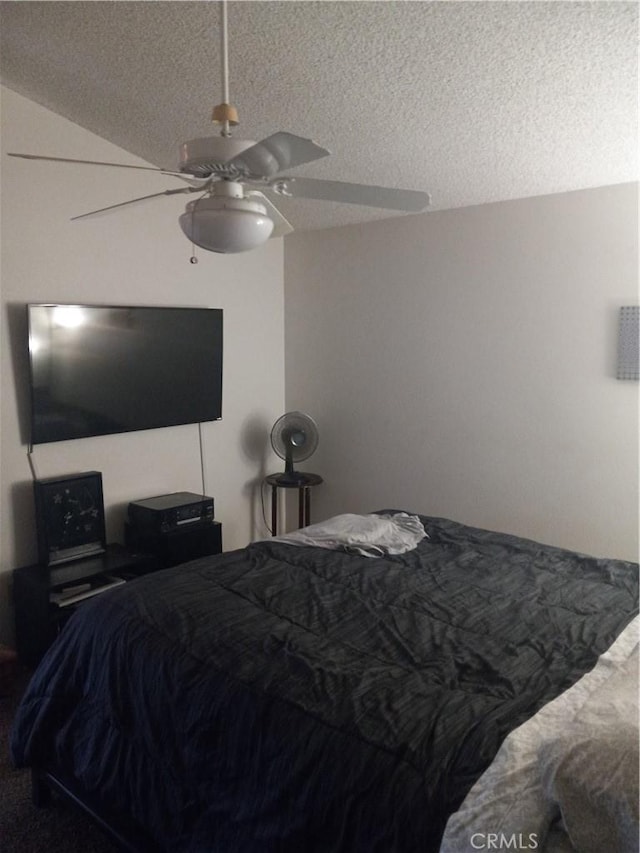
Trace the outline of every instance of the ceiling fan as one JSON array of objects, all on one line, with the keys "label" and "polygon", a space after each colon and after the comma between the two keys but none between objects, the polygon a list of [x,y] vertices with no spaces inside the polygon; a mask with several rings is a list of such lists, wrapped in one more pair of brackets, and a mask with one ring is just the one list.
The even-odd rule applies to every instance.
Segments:
[{"label": "ceiling fan", "polygon": [[291,232],[293,228],[265,193],[272,193],[278,196],[333,201],[408,212],[421,212],[431,203],[427,192],[283,175],[283,171],[326,157],[330,152],[309,139],[281,131],[258,142],[231,138],[231,128],[238,124],[238,111],[229,101],[228,68],[227,0],[220,0],[223,102],[213,108],[212,121],[221,127],[220,136],[195,138],[181,144],[178,170],[17,153],[9,153],[12,157],[154,171],[181,179],[189,185],[147,195],[72,217],[74,221],[156,197],[200,193],[199,197],[187,203],[185,211],[179,218],[180,227],[192,243],[212,252],[232,253],[250,250],[277,236]]}]

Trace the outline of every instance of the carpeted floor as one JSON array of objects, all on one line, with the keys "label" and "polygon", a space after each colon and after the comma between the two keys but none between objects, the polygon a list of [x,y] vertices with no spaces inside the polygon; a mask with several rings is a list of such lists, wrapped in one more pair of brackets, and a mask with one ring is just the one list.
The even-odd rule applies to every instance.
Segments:
[{"label": "carpeted floor", "polygon": [[8,691],[4,690],[0,697],[0,850],[4,853],[114,853],[117,849],[82,812],[71,804],[55,798],[49,808],[39,809],[32,805],[30,771],[13,769],[8,750],[8,737],[14,713],[28,680],[27,673],[19,673]]}]

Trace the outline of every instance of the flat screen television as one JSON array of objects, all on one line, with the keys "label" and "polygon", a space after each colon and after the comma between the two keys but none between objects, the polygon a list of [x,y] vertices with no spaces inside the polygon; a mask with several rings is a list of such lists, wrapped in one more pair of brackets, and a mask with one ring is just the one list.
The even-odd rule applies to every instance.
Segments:
[{"label": "flat screen television", "polygon": [[31,444],[37,444],[79,438],[216,420],[222,417],[223,309],[178,307],[110,306],[67,304],[28,304],[28,317],[31,401]]}]

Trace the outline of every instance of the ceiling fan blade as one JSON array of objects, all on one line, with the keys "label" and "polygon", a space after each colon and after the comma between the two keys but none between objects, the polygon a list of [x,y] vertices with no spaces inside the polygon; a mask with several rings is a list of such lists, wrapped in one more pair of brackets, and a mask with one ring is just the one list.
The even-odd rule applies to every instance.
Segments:
[{"label": "ceiling fan blade", "polygon": [[72,221],[83,219],[132,204],[162,196],[168,196],[170,195],[197,192],[201,191],[201,188],[191,187],[185,187],[183,188],[171,189],[140,197],[88,212],[87,213],[71,217]]},{"label": "ceiling fan blade", "polygon": [[245,193],[247,196],[259,198],[260,203],[266,207],[269,216],[274,223],[274,227],[271,238],[284,236],[294,230],[292,225],[288,221],[273,204],[262,192],[255,190],[250,190]]},{"label": "ceiling fan blade", "polygon": [[329,151],[319,146],[311,140],[285,132],[277,132],[243,151],[231,159],[228,164],[236,166],[244,175],[269,178],[283,170],[316,160],[328,155]]},{"label": "ceiling fan blade", "polygon": [[163,169],[156,167],[149,167],[127,164],[104,162],[48,156],[8,152],[8,156],[32,160],[38,160],[79,164],[93,165],[132,169],[154,171],[167,175],[178,177],[184,180],[193,180],[192,176],[186,176],[181,172]]},{"label": "ceiling fan blade", "polygon": [[316,199],[398,210],[408,212],[420,212],[430,205],[430,196],[426,192],[350,183],[306,178],[288,177],[275,179],[269,183],[269,187],[275,192],[286,197]]}]

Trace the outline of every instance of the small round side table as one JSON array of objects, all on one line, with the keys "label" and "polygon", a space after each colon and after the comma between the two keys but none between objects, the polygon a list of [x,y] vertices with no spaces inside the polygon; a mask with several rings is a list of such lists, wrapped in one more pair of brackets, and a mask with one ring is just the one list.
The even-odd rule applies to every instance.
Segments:
[{"label": "small round side table", "polygon": [[297,472],[293,475],[285,474],[270,474],[264,480],[271,488],[272,536],[276,536],[278,528],[278,488],[289,489],[293,488],[298,490],[298,517],[299,527],[304,527],[310,525],[310,515],[311,501],[310,492],[311,488],[322,483],[323,479],[319,474]]}]

